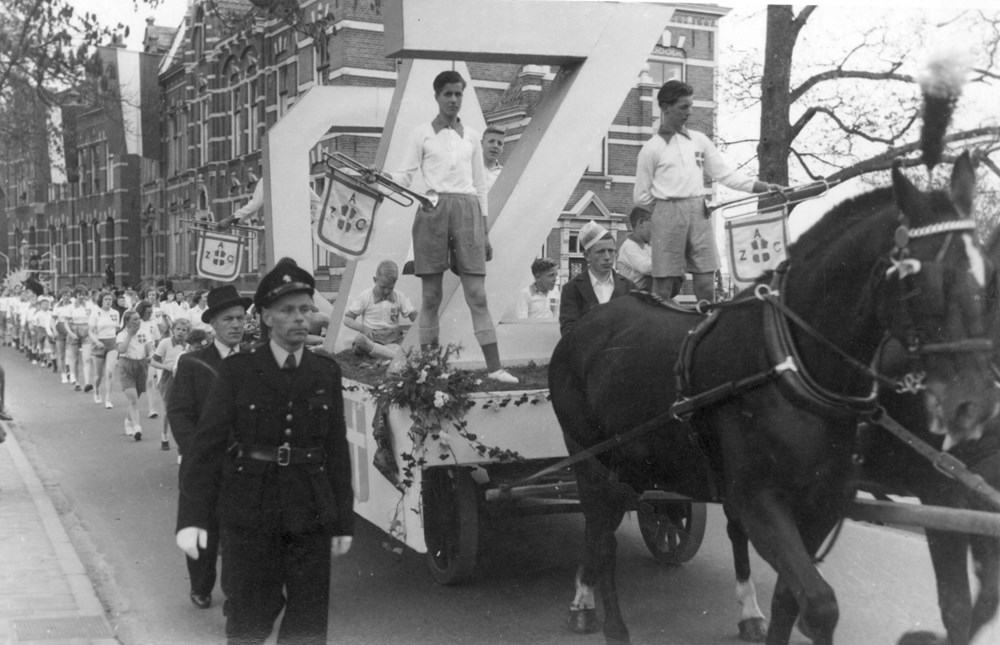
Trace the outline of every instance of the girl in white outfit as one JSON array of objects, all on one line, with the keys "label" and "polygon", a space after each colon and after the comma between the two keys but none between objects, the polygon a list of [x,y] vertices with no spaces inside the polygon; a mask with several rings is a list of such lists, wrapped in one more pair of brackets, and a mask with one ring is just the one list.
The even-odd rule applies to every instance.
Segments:
[{"label": "girl in white outfit", "polygon": [[111,307],[114,302],[114,294],[103,292],[97,297],[100,308],[95,310],[91,315],[89,323],[89,333],[93,346],[93,372],[95,379],[94,399],[97,404],[103,403],[106,409],[113,408],[110,398],[110,378],[106,378],[105,370],[107,354],[116,350],[116,335],[118,331],[120,319],[119,313]]}]

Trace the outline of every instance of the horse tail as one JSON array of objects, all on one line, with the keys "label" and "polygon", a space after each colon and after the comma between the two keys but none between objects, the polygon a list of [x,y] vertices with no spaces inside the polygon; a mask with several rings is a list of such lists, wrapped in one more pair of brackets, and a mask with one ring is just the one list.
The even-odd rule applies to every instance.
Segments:
[{"label": "horse tail", "polygon": [[929,172],[940,162],[944,147],[944,138],[970,67],[968,51],[954,48],[939,50],[932,54],[924,71],[920,74],[919,79],[924,101],[923,122],[921,133],[921,147],[923,160]]}]

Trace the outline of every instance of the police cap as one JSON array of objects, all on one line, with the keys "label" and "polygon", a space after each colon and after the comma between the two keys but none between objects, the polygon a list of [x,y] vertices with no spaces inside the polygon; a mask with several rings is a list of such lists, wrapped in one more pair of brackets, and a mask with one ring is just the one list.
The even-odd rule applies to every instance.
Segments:
[{"label": "police cap", "polygon": [[304,292],[312,296],[315,288],[315,280],[311,274],[298,266],[291,258],[283,258],[276,263],[274,268],[261,279],[253,300],[255,307],[258,311],[268,307],[280,298],[291,293]]}]

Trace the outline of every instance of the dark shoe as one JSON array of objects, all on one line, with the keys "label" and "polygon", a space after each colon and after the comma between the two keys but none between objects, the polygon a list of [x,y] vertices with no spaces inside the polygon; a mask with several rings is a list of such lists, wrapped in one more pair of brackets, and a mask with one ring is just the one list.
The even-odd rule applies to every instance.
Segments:
[{"label": "dark shoe", "polygon": [[212,604],[212,600],[211,595],[202,595],[191,592],[190,599],[194,605],[201,609],[206,609],[210,608]]},{"label": "dark shoe", "polygon": [[88,383],[84,387],[84,392],[90,392],[92,389],[93,391],[93,385]]},{"label": "dark shoe", "polygon": [[170,450],[170,446],[169,441],[161,440],[161,450],[165,451],[169,451]]},{"label": "dark shoe", "polygon": [[74,390],[76,391],[80,391],[82,390],[81,386],[77,384],[78,385],[74,385]]},{"label": "dark shoe", "polygon": [[136,430],[133,435],[134,439],[136,442],[141,441],[142,435],[142,434],[141,430]]}]

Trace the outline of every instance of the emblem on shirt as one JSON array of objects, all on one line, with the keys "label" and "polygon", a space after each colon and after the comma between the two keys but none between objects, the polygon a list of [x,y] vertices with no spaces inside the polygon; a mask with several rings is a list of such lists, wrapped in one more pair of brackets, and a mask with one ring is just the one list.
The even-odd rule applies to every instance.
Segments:
[{"label": "emblem on shirt", "polygon": [[704,163],[704,153],[700,151],[695,151],[695,161],[698,167],[703,169]]}]

